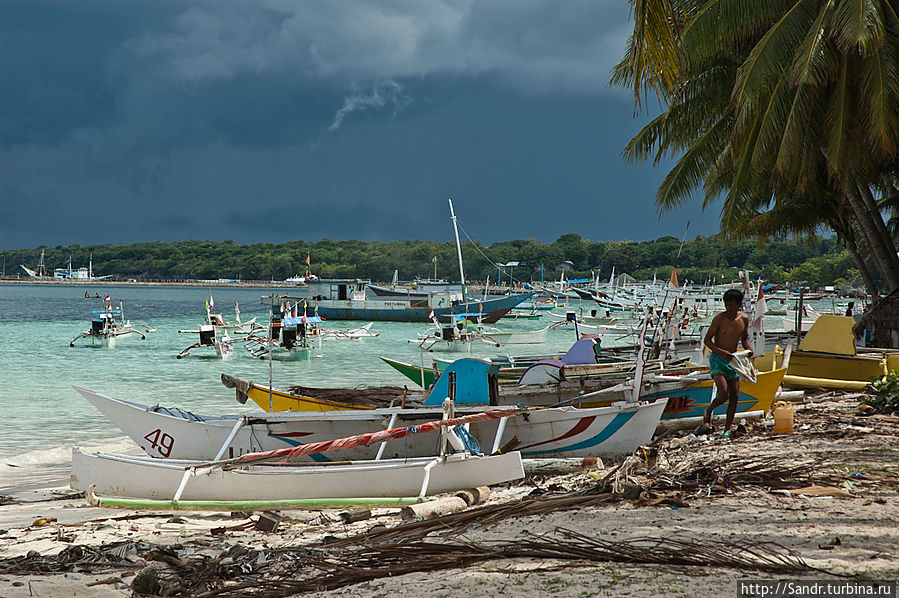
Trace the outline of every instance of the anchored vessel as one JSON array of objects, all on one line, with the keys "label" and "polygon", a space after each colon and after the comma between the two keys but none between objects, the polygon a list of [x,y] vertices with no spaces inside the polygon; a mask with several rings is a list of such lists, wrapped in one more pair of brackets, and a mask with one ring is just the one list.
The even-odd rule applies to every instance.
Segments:
[{"label": "anchored vessel", "polygon": [[[112,309],[109,294],[103,299],[104,309],[90,309],[91,319],[91,328],[87,331],[80,334],[70,341],[70,347],[74,347],[76,341],[83,338],[89,338],[92,346],[98,345],[109,347],[114,347],[117,339],[134,334],[138,335],[142,340],[146,339],[146,334],[156,332],[157,328],[146,323],[131,324],[130,320],[125,320],[121,300],[118,309]],[[143,328],[142,333],[137,327]]]}]

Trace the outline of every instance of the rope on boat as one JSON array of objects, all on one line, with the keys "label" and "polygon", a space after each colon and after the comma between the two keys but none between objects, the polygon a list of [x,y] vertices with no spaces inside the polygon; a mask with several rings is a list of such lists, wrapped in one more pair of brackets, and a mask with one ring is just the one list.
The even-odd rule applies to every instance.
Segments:
[{"label": "rope on boat", "polygon": [[458,425],[507,417],[522,413],[527,410],[522,407],[507,409],[494,409],[475,414],[428,422],[416,425],[395,428],[343,438],[262,452],[247,453],[230,462],[243,463],[265,461],[285,461],[308,455],[335,450],[354,448],[382,442],[403,437],[413,434],[433,431],[443,428],[451,428]]}]

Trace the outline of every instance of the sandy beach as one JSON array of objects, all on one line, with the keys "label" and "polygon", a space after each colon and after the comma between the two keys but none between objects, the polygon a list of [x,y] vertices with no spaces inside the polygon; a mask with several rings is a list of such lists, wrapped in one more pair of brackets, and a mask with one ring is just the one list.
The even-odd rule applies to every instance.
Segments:
[{"label": "sandy beach", "polygon": [[[736,595],[739,579],[899,579],[899,446],[899,416],[857,416],[858,395],[810,395],[797,411],[794,435],[776,435],[764,421],[751,426],[749,435],[738,439],[695,439],[683,433],[656,441],[658,452],[572,474],[538,477],[494,488],[487,503],[429,521],[402,522],[398,509],[376,509],[372,518],[344,525],[337,511],[282,511],[279,527],[271,534],[254,528],[259,514],[196,512],[138,512],[93,508],[82,498],[67,497],[65,488],[21,488],[0,507],[0,596],[129,596],[136,574],[153,561],[166,563],[168,584],[154,586],[159,595],[249,595],[252,587],[276,589],[275,595],[299,595],[317,588],[316,595],[362,596],[427,595],[579,596]],[[766,542],[778,544],[770,549],[791,564],[789,570],[759,571],[759,563],[737,547]],[[711,555],[705,564],[682,564],[675,549],[678,542],[693,542],[691,551]],[[720,566],[720,558],[732,558],[730,566]]]}]

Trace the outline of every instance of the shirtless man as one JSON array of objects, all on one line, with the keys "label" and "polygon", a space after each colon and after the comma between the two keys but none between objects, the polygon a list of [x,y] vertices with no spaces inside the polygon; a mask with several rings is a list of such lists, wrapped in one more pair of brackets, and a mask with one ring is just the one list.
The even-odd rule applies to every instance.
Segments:
[{"label": "shirtless man", "polygon": [[711,418],[715,408],[728,400],[725,425],[725,435],[730,431],[736,411],[739,397],[739,376],[730,363],[733,358],[733,353],[737,351],[739,342],[746,349],[751,351],[748,335],[748,317],[739,311],[743,298],[743,293],[734,289],[726,291],[723,298],[726,310],[716,315],[709,328],[703,343],[712,351],[709,359],[710,371],[717,388],[717,396],[705,411],[702,424],[697,431],[697,435],[707,434],[713,431],[711,424]]}]

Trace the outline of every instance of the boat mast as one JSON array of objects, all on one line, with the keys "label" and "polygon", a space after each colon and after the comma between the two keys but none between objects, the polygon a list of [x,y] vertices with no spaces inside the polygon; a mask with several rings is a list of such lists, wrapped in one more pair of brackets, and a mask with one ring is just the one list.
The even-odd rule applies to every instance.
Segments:
[{"label": "boat mast", "polygon": [[462,258],[461,247],[459,239],[457,221],[453,208],[452,200],[449,198],[449,207],[454,228],[458,259],[461,282],[463,301],[467,303],[467,297]]}]

